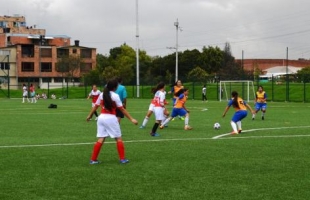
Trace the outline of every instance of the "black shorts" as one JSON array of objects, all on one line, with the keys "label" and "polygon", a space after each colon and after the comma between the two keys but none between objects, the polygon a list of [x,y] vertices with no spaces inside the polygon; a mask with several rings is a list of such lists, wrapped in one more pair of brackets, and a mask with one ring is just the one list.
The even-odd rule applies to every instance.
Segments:
[{"label": "black shorts", "polygon": [[124,114],[118,109],[116,109],[116,117],[123,118],[124,118]]}]

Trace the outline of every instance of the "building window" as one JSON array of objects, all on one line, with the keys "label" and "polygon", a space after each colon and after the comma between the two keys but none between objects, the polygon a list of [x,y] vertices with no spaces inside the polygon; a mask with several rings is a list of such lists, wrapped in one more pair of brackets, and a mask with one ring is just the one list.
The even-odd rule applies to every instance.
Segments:
[{"label": "building window", "polygon": [[92,63],[84,63],[80,70],[82,72],[88,72],[92,70]]},{"label": "building window", "polygon": [[34,57],[34,46],[32,45],[22,45],[22,57]]},{"label": "building window", "polygon": [[41,57],[45,57],[50,58],[52,57],[52,49],[50,48],[41,48],[43,47],[40,48],[41,52]]},{"label": "building window", "polygon": [[21,71],[24,72],[34,72],[34,63],[32,62],[22,62],[21,67],[22,68]]},{"label": "building window", "polygon": [[42,78],[42,82],[46,83],[50,83],[51,82],[51,78]]},{"label": "building window", "polygon": [[19,79],[18,77],[18,82],[21,83],[26,83],[24,84],[30,83],[39,82],[39,78],[25,77],[20,77]]},{"label": "building window", "polygon": [[50,62],[42,62],[41,65],[41,72],[52,72],[52,63]]},{"label": "building window", "polygon": [[69,49],[57,49],[57,58],[68,57],[69,55]]},{"label": "building window", "polygon": [[72,52],[74,54],[78,53],[77,52],[77,49],[73,49]]},{"label": "building window", "polygon": [[61,77],[54,77],[54,82],[57,83],[62,83],[63,82],[63,78]]},{"label": "building window", "polygon": [[90,49],[81,49],[81,58],[91,58],[92,52],[92,50]]}]

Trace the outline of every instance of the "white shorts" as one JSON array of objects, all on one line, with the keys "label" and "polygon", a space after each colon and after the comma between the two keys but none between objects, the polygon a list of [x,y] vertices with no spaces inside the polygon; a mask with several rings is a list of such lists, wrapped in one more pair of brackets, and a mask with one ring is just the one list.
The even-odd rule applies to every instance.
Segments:
[{"label": "white shorts", "polygon": [[111,114],[100,114],[97,121],[97,136],[98,138],[105,137],[117,138],[121,137],[121,133],[120,124],[119,124],[116,116]]},{"label": "white shorts", "polygon": [[154,112],[154,104],[151,103],[149,106],[149,109],[147,110]]},{"label": "white shorts", "polygon": [[92,103],[92,108],[95,107],[95,103]]},{"label": "white shorts", "polygon": [[164,113],[164,109],[166,108],[160,107],[154,107],[154,112],[156,121],[157,120],[164,120],[165,118]]},{"label": "white shorts", "polygon": [[28,92],[26,91],[24,92],[23,93],[23,97],[27,97],[28,96]]}]

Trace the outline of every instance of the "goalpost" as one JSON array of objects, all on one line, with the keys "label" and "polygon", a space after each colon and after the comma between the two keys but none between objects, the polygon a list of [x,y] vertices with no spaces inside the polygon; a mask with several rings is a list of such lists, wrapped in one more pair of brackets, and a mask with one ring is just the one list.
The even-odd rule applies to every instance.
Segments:
[{"label": "goalpost", "polygon": [[247,101],[247,102],[254,101],[255,99],[255,92],[254,85],[253,81],[245,80],[237,80],[239,81],[233,80],[227,81],[220,81],[219,94],[219,100],[222,101],[223,99],[229,101],[227,100],[231,99],[231,92],[233,91],[237,91],[240,97]]}]

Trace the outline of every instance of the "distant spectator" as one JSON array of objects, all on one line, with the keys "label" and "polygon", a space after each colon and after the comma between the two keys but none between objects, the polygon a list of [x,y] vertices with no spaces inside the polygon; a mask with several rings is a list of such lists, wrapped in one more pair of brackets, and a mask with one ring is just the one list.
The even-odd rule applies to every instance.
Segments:
[{"label": "distant spectator", "polygon": [[54,93],[51,95],[51,99],[56,99],[56,95]]},{"label": "distant spectator", "polygon": [[43,100],[44,99],[47,99],[47,95],[43,92],[41,96]]}]

